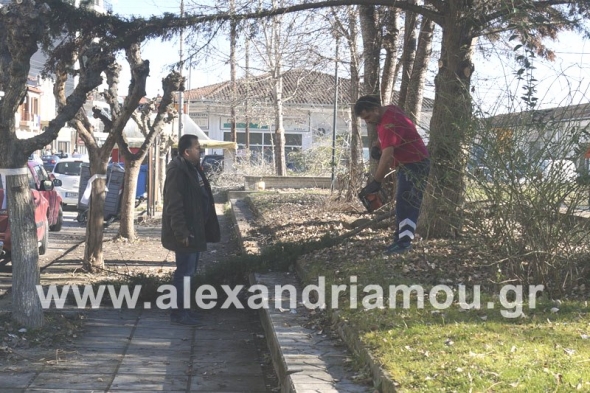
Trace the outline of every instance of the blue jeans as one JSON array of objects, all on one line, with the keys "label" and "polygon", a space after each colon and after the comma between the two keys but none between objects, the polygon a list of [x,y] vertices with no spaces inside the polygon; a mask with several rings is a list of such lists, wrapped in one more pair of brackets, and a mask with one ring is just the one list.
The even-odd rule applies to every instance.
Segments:
[{"label": "blue jeans", "polygon": [[419,215],[424,192],[428,178],[430,166],[429,160],[426,159],[420,162],[400,165],[397,175],[396,212],[396,229],[394,235],[394,243],[398,242],[407,245],[413,240]]},{"label": "blue jeans", "polygon": [[[173,285],[175,286],[177,294],[177,304],[178,310],[173,310],[173,312],[180,312],[185,309],[184,298],[184,278],[189,276],[189,283],[192,283],[192,279],[196,272],[198,260],[200,255],[200,252],[192,253],[175,252],[176,264],[176,268],[173,279]],[[189,299],[192,298],[190,284],[188,289],[189,295]],[[186,309],[190,309],[190,300],[186,307]]]}]

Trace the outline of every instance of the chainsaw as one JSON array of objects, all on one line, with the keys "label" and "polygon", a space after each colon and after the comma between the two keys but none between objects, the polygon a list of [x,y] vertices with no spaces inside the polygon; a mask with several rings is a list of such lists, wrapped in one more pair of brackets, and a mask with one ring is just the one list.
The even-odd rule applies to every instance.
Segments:
[{"label": "chainsaw", "polygon": [[365,209],[370,213],[374,212],[380,209],[386,203],[387,199],[387,195],[384,189],[380,189],[378,192],[372,193],[367,194],[362,192],[359,193],[358,196]]},{"label": "chainsaw", "polygon": [[[382,187],[380,190],[374,193],[370,193],[368,194],[361,191],[358,195],[358,197],[365,208],[369,213],[375,212],[384,206],[387,202],[387,194]],[[393,170],[386,174],[385,178],[391,175],[397,171]]]}]

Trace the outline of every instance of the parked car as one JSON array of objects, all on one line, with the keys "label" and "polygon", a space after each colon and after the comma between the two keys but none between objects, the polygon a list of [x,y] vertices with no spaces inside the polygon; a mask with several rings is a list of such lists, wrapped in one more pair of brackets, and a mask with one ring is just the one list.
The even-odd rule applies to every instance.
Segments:
[{"label": "parked car", "polygon": [[56,164],[60,161],[60,156],[55,154],[53,155],[45,155],[41,157],[43,164],[43,165],[47,172],[51,172]]},{"label": "parked car", "polygon": [[576,166],[574,162],[570,160],[563,160],[545,160],[541,162],[540,167],[541,174],[540,175],[543,180],[550,180],[560,182],[571,182],[575,181],[578,176]]},{"label": "parked car", "polygon": [[223,172],[224,166],[224,155],[205,155],[201,161],[201,166],[205,174],[209,177],[217,175]]},{"label": "parked car", "polygon": [[[31,187],[41,192],[49,204],[47,215],[48,219],[49,229],[56,232],[61,230],[63,223],[63,219],[62,198],[55,188],[62,185],[61,180],[53,180],[47,172],[44,167],[33,161],[28,161],[29,175],[29,180]],[[50,181],[53,185],[50,187],[42,185],[46,181]]]},{"label": "parked car", "polygon": [[64,204],[73,205],[78,205],[79,191],[81,164],[89,161],[78,158],[63,158],[57,163],[53,169],[50,176],[54,179],[58,179],[61,180],[61,186],[57,186],[56,190],[60,195]]},{"label": "parked car", "polygon": [[37,153],[33,153],[29,156],[28,161],[33,161],[42,165],[43,165],[43,161],[41,157]]},{"label": "parked car", "polygon": [[[54,187],[61,184],[60,180],[51,181],[47,173],[41,165],[34,161],[28,161],[29,177],[29,182],[31,189],[34,207],[34,219],[37,230],[37,238],[39,246],[39,254],[42,255],[46,253],[48,245],[48,240],[51,223],[56,230],[61,229],[61,224],[63,220],[63,213],[61,213],[61,199],[58,194],[53,191]],[[0,178],[0,253],[10,252],[12,248],[9,218],[9,213],[5,201],[6,194],[4,185]]]}]

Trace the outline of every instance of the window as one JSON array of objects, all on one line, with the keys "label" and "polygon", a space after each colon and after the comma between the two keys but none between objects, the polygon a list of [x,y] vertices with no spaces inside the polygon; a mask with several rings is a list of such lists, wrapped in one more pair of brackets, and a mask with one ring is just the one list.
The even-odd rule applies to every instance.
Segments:
[{"label": "window", "polygon": [[[237,143],[245,145],[246,141],[246,138],[245,133],[237,133]],[[231,141],[231,132],[224,132],[224,141]]]},{"label": "window", "polygon": [[34,167],[34,170],[39,181],[48,180],[49,178],[46,171],[43,166],[42,166],[39,165]]},{"label": "window", "polygon": [[272,134],[270,133],[265,133],[264,136],[264,145],[272,145]]},{"label": "window", "polygon": [[250,133],[250,144],[257,145],[262,145],[263,140],[262,133]]},{"label": "window", "polygon": [[54,173],[68,175],[80,175],[81,171],[81,166],[82,162],[81,161],[77,161],[75,162],[58,162],[55,167],[53,171]]},{"label": "window", "polygon": [[302,135],[300,134],[285,134],[285,145],[298,146],[302,146]]}]

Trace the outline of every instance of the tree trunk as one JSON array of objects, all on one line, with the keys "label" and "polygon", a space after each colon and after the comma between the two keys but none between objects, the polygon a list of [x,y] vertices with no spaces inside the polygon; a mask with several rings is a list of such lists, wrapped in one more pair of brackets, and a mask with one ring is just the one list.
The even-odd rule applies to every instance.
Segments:
[{"label": "tree trunk", "polygon": [[[361,32],[362,36],[364,52],[363,51],[364,65],[364,89],[363,94],[373,94],[380,95],[380,71],[380,67],[379,63],[381,44],[379,29],[377,25],[377,19],[375,10],[375,6],[359,6]],[[367,130],[369,147],[373,146],[378,140],[376,126],[372,124],[367,124]],[[371,161],[371,171],[373,174],[376,169],[376,163]]]},{"label": "tree trunk", "polygon": [[283,87],[282,85],[283,81],[280,66],[277,65],[275,69],[274,88],[275,86],[275,132],[274,136],[275,150],[275,156],[276,174],[279,176],[286,176],[285,144],[285,139],[283,121],[283,108],[282,91]]},{"label": "tree trunk", "polygon": [[[236,73],[236,62],[237,22],[234,20],[230,20],[230,69],[231,91],[231,105],[230,109],[231,123],[231,142],[237,142],[236,112],[237,98]],[[235,0],[230,0],[230,13],[233,14],[235,10]]]},{"label": "tree trunk", "polygon": [[99,157],[93,159],[92,153],[90,156],[90,170],[91,176],[95,174],[102,175],[102,177],[98,177],[93,181],[92,186],[91,198],[89,204],[89,208],[86,235],[86,245],[83,266],[86,271],[94,273],[99,272],[104,268],[103,245],[104,207],[106,192],[105,194],[107,164]]},{"label": "tree trunk", "polygon": [[387,11],[385,24],[386,32],[383,38],[383,46],[385,50],[385,57],[383,65],[381,91],[382,102],[386,104],[392,104],[394,87],[396,79],[398,41],[399,31],[397,25],[397,21],[399,12],[397,8],[393,7],[389,7]]},{"label": "tree trunk", "polygon": [[467,131],[472,125],[472,111],[470,91],[470,78],[473,72],[472,51],[474,40],[470,27],[465,20],[456,18],[448,21],[447,27],[443,28],[441,57],[439,63],[439,71],[435,79],[435,99],[430,129],[430,141],[429,148],[431,156],[430,180],[424,203],[422,221],[426,228],[428,236],[439,237],[455,237],[462,228],[462,211],[464,199],[464,173],[466,162],[466,153]]},{"label": "tree trunk", "polygon": [[[412,12],[406,11],[405,28],[403,48],[401,61],[402,67],[402,73],[399,97],[398,105],[406,111],[406,103],[408,91],[408,88],[411,82],[410,76],[411,76],[413,66],[416,52],[416,31],[417,15]],[[415,3],[415,1],[411,1],[411,3]]]},{"label": "tree trunk", "polygon": [[159,180],[158,183],[158,190],[156,190],[156,194],[155,199],[158,205],[162,206],[163,196],[163,189],[165,181],[166,171],[166,159],[167,155],[166,152],[162,152],[161,149],[158,156],[158,162],[159,160],[158,166],[160,169],[158,173]]},{"label": "tree trunk", "polygon": [[358,191],[362,186],[363,176],[363,158],[362,154],[363,148],[360,118],[354,115],[354,104],[358,99],[360,95],[360,75],[358,50],[357,46],[358,32],[356,19],[356,15],[351,12],[348,20],[350,36],[348,43],[351,54],[350,70],[351,78],[351,88],[350,92],[351,100],[351,111],[352,115],[351,122],[350,151],[350,166],[349,171],[350,179],[350,183],[347,189],[346,200],[350,201],[355,198]]},{"label": "tree trunk", "polygon": [[131,160],[126,162],[125,166],[124,181],[125,186],[123,190],[121,205],[121,218],[119,231],[118,235],[131,241],[135,240],[136,236],[134,224],[135,214],[135,209],[136,191],[142,160]]},{"label": "tree trunk", "polygon": [[432,51],[432,42],[434,27],[434,22],[424,17],[423,16],[419,38],[418,47],[412,71],[411,82],[408,87],[408,92],[405,108],[407,114],[414,123],[418,124],[421,114],[422,103],[423,99],[424,83]]},{"label": "tree trunk", "polygon": [[[12,274],[12,316],[15,321],[29,328],[40,328],[43,324],[43,313],[40,301],[35,287],[40,283],[40,273],[38,264],[39,256],[35,221],[34,206],[40,202],[41,195],[37,193],[37,200],[32,200],[31,191],[28,178],[28,168],[23,168],[27,173],[20,175],[6,176],[5,188],[12,238],[12,245],[11,249],[13,265]],[[49,227],[45,225],[44,231],[48,231]]]}]

